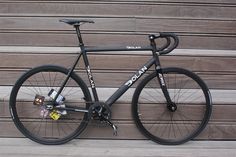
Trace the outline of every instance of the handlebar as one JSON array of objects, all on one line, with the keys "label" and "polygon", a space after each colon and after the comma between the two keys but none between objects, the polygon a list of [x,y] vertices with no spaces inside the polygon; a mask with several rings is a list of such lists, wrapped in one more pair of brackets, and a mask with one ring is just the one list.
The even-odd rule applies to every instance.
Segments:
[{"label": "handlebar", "polygon": [[[156,52],[159,52],[160,55],[169,53],[177,47],[179,43],[179,38],[173,33],[162,32],[157,35],[150,35],[149,38],[150,40],[152,45],[156,47]],[[159,39],[157,38],[162,38],[166,39],[166,43],[161,47],[157,47],[155,41],[155,39]],[[173,39],[173,43],[172,41],[171,39]]]}]

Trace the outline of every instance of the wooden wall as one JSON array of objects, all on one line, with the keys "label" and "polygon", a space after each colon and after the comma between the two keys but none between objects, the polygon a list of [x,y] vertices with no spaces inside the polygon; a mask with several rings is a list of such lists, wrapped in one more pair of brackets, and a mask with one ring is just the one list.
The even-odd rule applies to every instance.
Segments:
[{"label": "wooden wall", "polygon": [[[95,21],[95,24],[86,24],[82,28],[86,45],[93,46],[124,45],[138,45],[149,44],[147,34],[154,33],[161,31],[176,32],[180,38],[180,44],[177,50],[167,56],[161,57],[162,65],[183,67],[198,73],[204,80],[212,91],[214,106],[211,120],[204,132],[196,139],[236,139],[236,78],[236,2],[233,0],[158,0],[154,1],[150,0],[133,0],[129,1],[115,0],[84,1],[20,0],[0,0],[0,96],[1,101],[0,112],[0,137],[17,137],[22,136],[14,126],[10,118],[8,107],[9,94],[12,86],[21,74],[32,67],[43,64],[57,64],[68,67],[72,62],[75,56],[77,41],[74,30],[71,26],[58,22],[59,19],[70,18],[91,19]],[[92,53],[89,55],[92,69],[94,69],[94,77],[100,92],[99,93],[104,100],[112,93],[104,96],[102,90],[109,88],[112,91],[124,82],[124,78],[128,78],[131,74],[147,60],[150,55],[146,52],[138,53],[109,52],[105,53]],[[113,119],[119,128],[118,137],[113,137],[111,128],[93,128],[91,125],[82,135],[83,138],[106,138],[129,139],[142,139],[144,138],[138,131],[134,125],[130,111],[130,103],[133,92],[130,92],[120,99],[114,107]],[[79,74],[86,80],[83,69],[83,64],[81,63],[78,70]]]}]

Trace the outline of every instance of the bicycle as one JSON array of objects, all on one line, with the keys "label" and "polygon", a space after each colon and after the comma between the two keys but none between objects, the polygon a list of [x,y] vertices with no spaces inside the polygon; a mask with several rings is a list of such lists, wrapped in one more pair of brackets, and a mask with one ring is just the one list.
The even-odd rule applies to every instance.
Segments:
[{"label": "bicycle", "polygon": [[[204,129],[208,122],[211,114],[212,106],[210,91],[204,82],[194,73],[184,69],[174,67],[166,68],[162,68],[159,60],[159,56],[169,53],[177,47],[179,43],[178,37],[173,33],[161,33],[149,35],[150,46],[128,46],[124,48],[90,48],[85,46],[83,42],[80,30],[81,25],[87,23],[95,23],[90,20],[64,19],[59,21],[72,25],[75,28],[81,50],[71,68],[68,69],[57,65],[45,65],[33,68],[25,73],[18,79],[13,88],[10,97],[10,112],[15,125],[20,130],[23,135],[36,142],[49,145],[58,144],[63,144],[73,139],[82,133],[90,121],[95,121],[99,123],[105,123],[113,129],[114,135],[117,134],[117,126],[111,122],[111,106],[138,80],[152,67],[154,70],[139,83],[134,92],[132,100],[132,113],[136,126],[143,135],[157,143],[167,145],[175,145],[184,143],[196,137]],[[104,51],[152,51],[152,58],[148,61],[117,90],[104,102],[99,101],[98,95],[87,55],[88,52],[101,52]],[[85,82],[73,71],[82,56],[90,85],[91,93]],[[156,44],[159,38],[165,41],[160,47]]]}]

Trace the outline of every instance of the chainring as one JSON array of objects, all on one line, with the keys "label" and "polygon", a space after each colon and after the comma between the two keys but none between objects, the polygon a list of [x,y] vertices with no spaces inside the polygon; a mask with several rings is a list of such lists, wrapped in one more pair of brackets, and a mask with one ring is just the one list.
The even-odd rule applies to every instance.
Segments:
[{"label": "chainring", "polygon": [[101,102],[96,102],[98,103],[95,103],[89,107],[88,116],[90,120],[90,124],[94,126],[102,127],[103,126],[108,126],[108,122],[107,124],[106,120],[111,120],[111,115],[112,115],[110,107],[106,104]]}]

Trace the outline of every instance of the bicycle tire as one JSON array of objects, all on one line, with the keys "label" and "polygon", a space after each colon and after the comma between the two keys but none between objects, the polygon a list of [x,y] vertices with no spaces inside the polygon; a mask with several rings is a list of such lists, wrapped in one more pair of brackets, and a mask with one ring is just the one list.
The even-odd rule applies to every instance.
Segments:
[{"label": "bicycle tire", "polygon": [[152,73],[143,79],[137,87],[134,93],[132,101],[132,114],[137,127],[143,135],[155,142],[160,144],[167,145],[176,145],[184,143],[198,136],[201,132],[206,126],[210,118],[212,107],[211,96],[207,86],[197,75],[187,70],[179,68],[163,68],[163,73],[168,91],[171,98],[177,106],[177,111],[172,112],[168,109],[166,104],[166,100],[160,88],[160,84],[158,81],[156,72]]},{"label": "bicycle tire", "polygon": [[[62,67],[51,65],[46,65],[31,69],[20,77],[13,87],[10,97],[10,109],[11,115],[15,125],[20,131],[23,135],[36,142],[41,144],[50,145],[54,145],[63,144],[71,140],[76,137],[86,128],[88,119],[87,113],[83,113],[73,112],[67,111],[62,114],[62,112],[58,110],[50,111],[45,108],[46,102],[52,101],[48,94],[51,89],[59,89],[64,79],[67,75],[69,71],[68,69]],[[89,104],[86,102],[91,102],[91,97],[88,88],[81,78],[73,72],[70,77],[66,85],[61,94],[65,97],[64,105],[71,104],[80,105],[87,109],[89,108]],[[45,97],[44,104],[36,105],[32,102],[36,100],[36,95],[40,95],[41,97]],[[58,120],[51,118],[55,116],[59,117]]]}]

